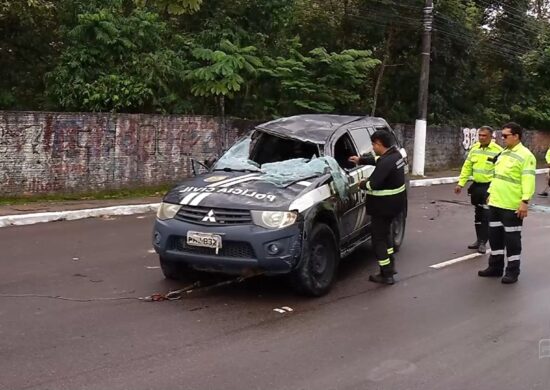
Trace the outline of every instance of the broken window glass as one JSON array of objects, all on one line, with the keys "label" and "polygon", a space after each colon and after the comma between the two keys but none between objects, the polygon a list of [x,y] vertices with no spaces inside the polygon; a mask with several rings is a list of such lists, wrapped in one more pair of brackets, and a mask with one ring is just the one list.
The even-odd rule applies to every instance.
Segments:
[{"label": "broken window glass", "polygon": [[231,147],[218,161],[214,166],[213,170],[215,171],[219,170],[240,171],[260,171],[260,165],[254,161],[249,159],[249,152],[252,139],[250,137],[246,137]]},{"label": "broken window glass", "polygon": [[226,152],[214,166],[214,170],[251,171],[263,173],[259,180],[268,182],[280,187],[285,187],[299,181],[313,178],[325,174],[331,174],[338,194],[342,197],[347,196],[349,188],[346,175],[335,159],[331,157],[317,157],[319,152],[315,145],[297,140],[286,139],[263,133],[258,136],[249,136],[238,142]]}]

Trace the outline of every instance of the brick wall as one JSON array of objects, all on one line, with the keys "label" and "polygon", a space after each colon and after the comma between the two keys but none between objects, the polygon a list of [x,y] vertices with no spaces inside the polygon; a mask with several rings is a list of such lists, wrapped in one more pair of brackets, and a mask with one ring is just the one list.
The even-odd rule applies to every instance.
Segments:
[{"label": "brick wall", "polygon": [[[174,183],[191,174],[191,156],[202,160],[215,154],[223,148],[223,136],[219,119],[211,117],[126,114],[53,113],[32,112],[0,112],[0,196],[50,193],[86,192],[99,190],[151,186]],[[453,127],[427,129],[426,171],[459,167],[462,163],[476,131]],[[525,142],[541,161],[550,143],[550,132],[526,131]],[[241,120],[228,120],[226,127],[230,144],[239,135],[252,128],[255,123]],[[394,125],[395,129],[412,159],[414,144],[414,126]]]},{"label": "brick wall", "polygon": [[[31,112],[0,112],[0,196],[46,193],[82,192],[109,189],[150,186],[175,182],[191,173],[190,157],[195,157],[202,160],[213,155],[223,147],[223,137],[219,120],[211,117],[117,114],[45,113]],[[231,141],[239,134],[251,127],[247,121],[227,121],[228,137]]]},{"label": "brick wall", "polygon": [[[473,129],[453,127],[428,127],[426,138],[426,156],[425,167],[426,171],[432,171],[460,167],[463,163],[469,149],[476,140],[477,129]],[[550,131],[525,130],[522,143],[527,146],[535,155],[539,161],[543,161],[545,153],[550,145]],[[397,124],[393,126],[399,139],[404,145],[406,150],[412,161],[414,146],[414,125],[405,125]],[[497,130],[496,135],[496,141],[502,145],[502,140]]]}]

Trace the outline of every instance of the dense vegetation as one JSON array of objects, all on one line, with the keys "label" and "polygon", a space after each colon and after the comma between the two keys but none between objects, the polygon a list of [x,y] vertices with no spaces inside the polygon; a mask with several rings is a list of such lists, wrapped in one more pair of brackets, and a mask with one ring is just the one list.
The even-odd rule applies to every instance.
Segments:
[{"label": "dense vegetation", "polygon": [[[412,122],[416,119],[423,0],[37,0],[0,0],[0,110],[105,111],[211,114],[260,119],[306,112],[373,113],[387,117],[393,122]],[[477,125],[483,123],[498,124],[513,118],[528,127],[550,128],[550,55],[549,0],[436,0],[430,84],[429,122],[433,124]]]}]

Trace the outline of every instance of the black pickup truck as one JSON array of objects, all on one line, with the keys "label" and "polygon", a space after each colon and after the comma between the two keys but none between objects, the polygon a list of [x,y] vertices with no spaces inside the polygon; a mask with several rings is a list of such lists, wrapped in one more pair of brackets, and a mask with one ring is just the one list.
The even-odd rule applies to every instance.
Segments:
[{"label": "black pickup truck", "polygon": [[[370,135],[381,128],[394,134],[387,122],[382,118],[330,115],[301,115],[275,120],[259,125],[248,135],[236,143],[203,173],[185,180],[167,193],[158,211],[153,234],[154,247],[159,256],[162,270],[166,278],[178,278],[186,270],[194,270],[240,274],[250,271],[258,271],[268,275],[288,274],[293,284],[299,291],[308,295],[319,296],[328,292],[335,276],[339,260],[370,239],[370,219],[365,213],[365,191],[359,189],[359,182],[369,177],[375,166],[356,166],[347,160],[351,156],[372,153]],[[406,217],[406,209],[395,221],[392,231],[395,237],[395,249],[399,248],[403,240]],[[406,159],[406,154],[395,138],[396,145]]]}]

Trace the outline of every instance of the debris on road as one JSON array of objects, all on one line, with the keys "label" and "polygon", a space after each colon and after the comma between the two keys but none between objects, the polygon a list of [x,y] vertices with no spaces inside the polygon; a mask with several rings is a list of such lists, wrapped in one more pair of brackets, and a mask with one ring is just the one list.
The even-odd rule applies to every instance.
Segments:
[{"label": "debris on road", "polygon": [[178,300],[182,298],[184,294],[188,294],[200,292],[206,292],[211,290],[217,288],[234,284],[240,283],[250,278],[262,275],[262,272],[251,272],[251,273],[244,275],[238,277],[233,279],[227,280],[211,285],[201,287],[202,284],[199,280],[181,289],[177,290],[171,291],[165,294],[159,293],[155,293],[150,296],[139,298],[140,300],[150,302],[155,302],[169,300]]},{"label": "debris on road", "polygon": [[281,314],[284,314],[289,312],[293,312],[294,310],[291,308],[287,306],[284,306],[280,308],[276,308],[272,310]]}]

